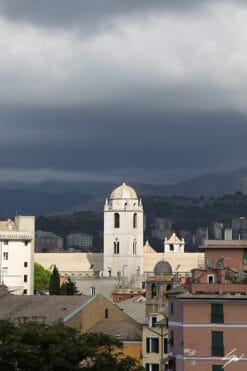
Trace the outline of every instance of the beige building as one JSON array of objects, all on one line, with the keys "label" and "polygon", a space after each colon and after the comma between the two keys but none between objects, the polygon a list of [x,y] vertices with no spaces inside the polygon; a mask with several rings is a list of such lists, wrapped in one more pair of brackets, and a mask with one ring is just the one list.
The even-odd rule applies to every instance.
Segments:
[{"label": "beige building", "polygon": [[33,283],[34,250],[35,230],[35,218],[32,216],[16,216],[14,220],[10,220],[0,221],[0,266],[1,284],[6,285],[11,292],[18,295],[25,294],[32,295],[34,290]]}]

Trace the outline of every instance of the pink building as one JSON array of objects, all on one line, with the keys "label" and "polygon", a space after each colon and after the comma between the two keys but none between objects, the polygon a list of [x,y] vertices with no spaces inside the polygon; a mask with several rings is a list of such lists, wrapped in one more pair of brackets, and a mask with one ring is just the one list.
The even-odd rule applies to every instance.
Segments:
[{"label": "pink building", "polygon": [[168,293],[169,301],[169,319],[168,323],[169,337],[169,366],[168,370],[185,371],[219,371],[225,369],[228,371],[247,371],[247,285],[244,283],[233,283],[225,268],[222,265],[222,259],[217,264],[219,269],[203,270],[196,269],[192,271],[192,277],[186,285],[171,289]]}]

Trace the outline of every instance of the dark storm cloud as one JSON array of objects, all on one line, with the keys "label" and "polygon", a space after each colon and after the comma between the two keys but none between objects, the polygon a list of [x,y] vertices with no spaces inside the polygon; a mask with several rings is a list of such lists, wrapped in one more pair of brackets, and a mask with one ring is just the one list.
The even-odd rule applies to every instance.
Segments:
[{"label": "dark storm cloud", "polygon": [[245,142],[247,132],[246,111],[247,88],[246,4],[241,1],[192,0],[188,1],[160,0],[107,0],[103,1],[63,0],[55,1],[1,0],[0,5],[0,43],[1,47],[0,70],[0,177],[3,171],[22,172],[25,179],[36,171],[49,171],[55,174],[92,174],[96,177],[128,175],[129,180],[165,182],[169,176],[181,174],[185,177],[209,171],[243,166],[247,153]]},{"label": "dark storm cloud", "polygon": [[177,1],[171,0],[117,0],[70,0],[45,0],[41,1],[25,0],[1,0],[0,10],[4,16],[13,21],[18,21],[29,22],[44,27],[65,28],[74,26],[78,28],[87,29],[96,32],[100,29],[107,29],[112,27],[114,23],[114,18],[142,15],[151,16],[163,11],[170,12],[188,12],[203,7],[213,0],[181,0]]},{"label": "dark storm cloud", "polygon": [[[35,169],[50,169],[55,171],[72,172],[92,172],[100,174],[106,174],[117,170],[119,174],[124,173],[128,170],[129,176],[136,180],[134,172],[138,169],[144,175],[150,174],[153,181],[157,180],[151,174],[162,172],[166,169],[167,174],[184,170],[184,175],[193,173],[203,173],[209,169],[228,168],[237,164],[244,166],[243,160],[247,155],[247,149],[245,145],[245,140],[247,133],[247,118],[243,115],[227,113],[220,113],[210,114],[205,112],[191,113],[187,112],[177,113],[156,114],[147,110],[142,112],[131,112],[118,107],[102,109],[95,111],[89,109],[83,110],[78,109],[54,111],[50,110],[34,111],[12,114],[12,123],[15,136],[10,142],[2,140],[0,151],[0,168]],[[24,137],[28,132],[28,142]],[[33,124],[35,120],[39,130]],[[18,128],[20,121],[22,125]]]}]

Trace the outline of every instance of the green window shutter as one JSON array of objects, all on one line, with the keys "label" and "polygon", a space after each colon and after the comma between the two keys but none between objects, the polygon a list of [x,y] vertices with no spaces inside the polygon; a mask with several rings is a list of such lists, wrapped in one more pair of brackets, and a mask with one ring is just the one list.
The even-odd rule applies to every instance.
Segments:
[{"label": "green window shutter", "polygon": [[150,353],[150,340],[149,339],[151,338],[146,338],[146,352],[149,353]]},{"label": "green window shutter", "polygon": [[211,335],[212,337],[212,356],[224,356],[223,336],[223,332],[221,331],[212,331]]},{"label": "green window shutter", "polygon": [[218,303],[212,303],[211,306],[211,322],[214,323],[224,323],[223,305],[224,304]]},{"label": "green window shutter", "polygon": [[223,369],[223,365],[212,365],[212,371],[222,371]]}]

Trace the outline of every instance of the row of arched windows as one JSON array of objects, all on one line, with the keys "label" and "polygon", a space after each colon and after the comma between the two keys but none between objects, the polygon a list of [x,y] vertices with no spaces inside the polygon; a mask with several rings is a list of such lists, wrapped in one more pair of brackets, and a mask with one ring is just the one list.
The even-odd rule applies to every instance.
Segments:
[{"label": "row of arched windows", "polygon": [[[114,255],[118,255],[120,252],[120,244],[118,238],[115,238],[113,242],[113,247]],[[137,242],[135,239],[133,242],[133,255],[136,255],[137,251]]]},{"label": "row of arched windows", "polygon": [[[114,213],[114,228],[120,228],[120,214],[118,213]],[[137,213],[134,213],[133,218],[133,227],[134,229],[137,228]]]}]

